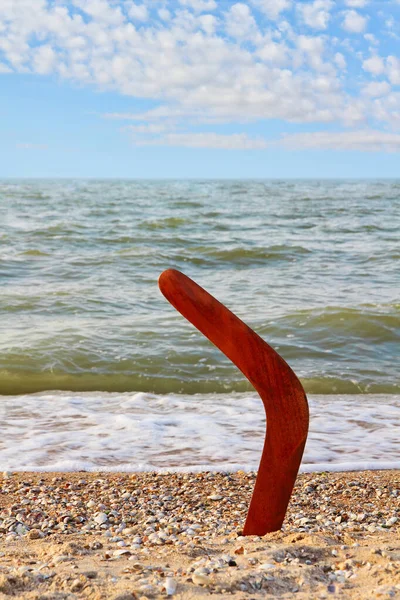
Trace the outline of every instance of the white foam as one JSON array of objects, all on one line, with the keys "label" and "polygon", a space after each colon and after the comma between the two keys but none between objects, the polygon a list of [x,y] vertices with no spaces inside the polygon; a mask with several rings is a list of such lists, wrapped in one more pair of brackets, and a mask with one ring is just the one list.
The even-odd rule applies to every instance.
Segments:
[{"label": "white foam", "polygon": [[[265,434],[265,419],[261,401],[256,394],[222,394],[174,395],[46,392],[38,394],[0,397],[0,470],[77,471],[191,471],[210,470],[214,471],[257,470]],[[337,395],[333,396],[310,396],[310,430],[301,471],[331,471],[400,468],[400,395]]]}]

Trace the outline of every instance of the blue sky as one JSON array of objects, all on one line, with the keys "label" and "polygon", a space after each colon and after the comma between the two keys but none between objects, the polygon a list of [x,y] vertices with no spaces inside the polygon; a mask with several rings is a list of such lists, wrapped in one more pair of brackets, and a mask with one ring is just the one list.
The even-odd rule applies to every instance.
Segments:
[{"label": "blue sky", "polygon": [[400,177],[400,0],[310,0],[248,0],[241,2],[222,0],[73,0],[0,0],[0,177],[267,177]]}]

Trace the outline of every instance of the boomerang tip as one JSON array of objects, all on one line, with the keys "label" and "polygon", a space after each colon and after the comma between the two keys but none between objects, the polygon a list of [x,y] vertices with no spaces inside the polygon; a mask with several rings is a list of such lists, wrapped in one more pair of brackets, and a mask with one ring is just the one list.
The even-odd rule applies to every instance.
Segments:
[{"label": "boomerang tip", "polygon": [[192,280],[183,273],[178,270],[170,268],[162,272],[158,279],[158,285],[161,292],[168,301],[177,308],[174,301],[182,294],[189,296],[194,287],[199,287]]},{"label": "boomerang tip", "polygon": [[179,271],[173,268],[169,268],[165,270],[159,275],[158,281],[158,285],[161,291],[163,292],[163,291],[168,285],[170,283],[175,280],[180,279],[184,275]]}]

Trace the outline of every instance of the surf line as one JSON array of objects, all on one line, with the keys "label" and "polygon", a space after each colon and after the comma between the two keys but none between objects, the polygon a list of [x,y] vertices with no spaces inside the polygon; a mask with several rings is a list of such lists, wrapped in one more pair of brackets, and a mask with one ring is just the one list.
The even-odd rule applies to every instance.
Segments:
[{"label": "surf line", "polygon": [[242,535],[261,535],[281,529],[300,465],[308,433],[309,419],[308,402],[303,388],[298,378],[281,356],[256,333],[220,302],[195,282],[181,272],[174,269],[168,269],[159,276],[159,288],[167,300],[190,322],[234,363],[250,382],[261,397],[266,412],[267,424],[265,440],[257,477],[245,524]]}]

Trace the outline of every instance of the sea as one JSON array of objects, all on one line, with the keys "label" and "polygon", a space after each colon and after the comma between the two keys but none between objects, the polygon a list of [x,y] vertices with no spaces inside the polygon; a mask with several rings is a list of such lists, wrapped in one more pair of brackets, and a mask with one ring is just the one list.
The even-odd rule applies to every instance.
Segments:
[{"label": "sea", "polygon": [[310,404],[310,429],[301,470],[306,471],[400,468],[400,385],[399,352],[400,330],[400,180],[214,180],[0,180],[0,471],[180,471],[257,469],[265,435],[265,416],[261,399],[239,370],[174,309],[158,291],[157,278],[166,268],[176,268],[195,280],[239,316],[283,356],[301,380]]}]

